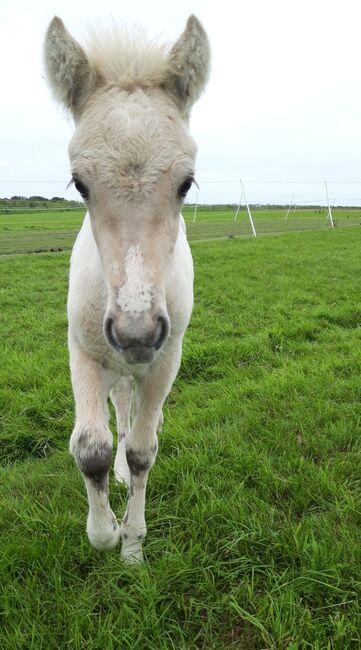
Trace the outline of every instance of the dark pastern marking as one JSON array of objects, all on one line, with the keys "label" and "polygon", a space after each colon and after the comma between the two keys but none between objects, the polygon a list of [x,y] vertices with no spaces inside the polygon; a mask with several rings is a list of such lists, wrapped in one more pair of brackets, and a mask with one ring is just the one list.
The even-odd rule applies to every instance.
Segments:
[{"label": "dark pastern marking", "polygon": [[141,454],[137,452],[131,448],[126,449],[126,456],[128,464],[131,474],[138,476],[143,473],[150,469],[151,464],[149,460],[145,455],[146,454]]},{"label": "dark pastern marking", "polygon": [[96,449],[89,448],[87,443],[90,438],[84,432],[79,437],[77,447],[74,451],[74,456],[79,468],[86,478],[90,479],[98,489],[104,489],[107,484],[107,477],[112,461],[112,447],[107,443],[100,444]]}]

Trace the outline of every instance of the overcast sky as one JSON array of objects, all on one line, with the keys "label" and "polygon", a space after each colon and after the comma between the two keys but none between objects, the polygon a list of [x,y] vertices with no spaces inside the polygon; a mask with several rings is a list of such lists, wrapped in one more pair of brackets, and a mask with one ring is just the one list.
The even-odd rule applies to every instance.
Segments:
[{"label": "overcast sky", "polygon": [[360,0],[222,0],[117,0],[1,0],[0,9],[1,111],[0,196],[22,195],[75,196],[74,189],[65,190],[70,174],[66,148],[74,127],[65,113],[53,103],[43,77],[42,52],[44,33],[54,13],[61,17],[69,30],[80,42],[87,31],[87,25],[108,24],[111,20],[144,26],[151,38],[159,36],[161,40],[176,40],[189,14],[194,13],[200,18],[209,35],[212,48],[212,71],[208,89],[193,109],[191,131],[198,145],[197,176],[200,187],[199,202],[236,202],[241,194],[239,179],[243,178],[248,201],[289,202],[295,193],[295,201],[325,202],[324,178],[329,182],[330,202],[361,205],[361,6]]}]

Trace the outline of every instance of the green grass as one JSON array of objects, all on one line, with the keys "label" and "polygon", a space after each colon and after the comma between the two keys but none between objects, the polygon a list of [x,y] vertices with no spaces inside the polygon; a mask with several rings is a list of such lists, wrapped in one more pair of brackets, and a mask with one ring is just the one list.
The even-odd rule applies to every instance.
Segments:
[{"label": "green grass", "polygon": [[[150,475],[146,512],[149,533],[145,543],[146,564],[134,570],[122,565],[119,550],[103,555],[90,548],[84,531],[87,507],[83,482],[66,447],[74,418],[66,346],[66,298],[68,255],[4,257],[0,260],[1,337],[4,347],[1,366],[0,499],[0,648],[5,649],[145,649],[149,650],[356,649],[361,648],[360,571],[361,484],[360,479],[361,377],[360,230],[350,229],[198,244],[193,245],[196,273],[196,300],[193,318],[186,336],[181,371],[165,407],[165,423],[160,439],[158,460]],[[126,495],[111,479],[112,507],[120,518],[125,510]]]},{"label": "green grass", "polygon": [[[84,210],[24,212],[0,215],[0,254],[6,254],[71,250],[84,216]],[[187,223],[188,237],[191,241],[253,236],[245,206],[241,210],[234,222],[235,210],[228,208],[222,210],[199,207],[194,222],[194,207],[185,206],[183,213]],[[253,217],[258,235],[310,230],[325,230],[329,228],[326,209],[299,209],[291,210],[286,220],[287,209],[253,209]],[[338,227],[361,226],[361,209],[349,208],[351,209],[334,209],[333,214]]]}]

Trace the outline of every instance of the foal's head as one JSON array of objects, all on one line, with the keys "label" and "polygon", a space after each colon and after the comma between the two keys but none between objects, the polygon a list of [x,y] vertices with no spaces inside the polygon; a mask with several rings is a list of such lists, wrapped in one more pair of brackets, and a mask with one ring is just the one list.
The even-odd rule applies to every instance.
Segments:
[{"label": "foal's head", "polygon": [[67,31],[59,18],[54,18],[49,27],[45,45],[45,57],[48,79],[55,95],[73,114],[76,129],[69,146],[73,182],[86,202],[108,292],[108,300],[104,323],[104,331],[109,344],[121,352],[128,363],[150,362],[169,334],[170,327],[166,303],[166,289],[173,252],[178,232],[180,208],[193,182],[196,147],[188,132],[187,123],[191,107],[202,91],[207,80],[209,64],[209,49],[207,37],[199,21],[191,16],[185,30],[167,56],[162,48],[109,34],[102,38],[93,36],[87,54]]}]

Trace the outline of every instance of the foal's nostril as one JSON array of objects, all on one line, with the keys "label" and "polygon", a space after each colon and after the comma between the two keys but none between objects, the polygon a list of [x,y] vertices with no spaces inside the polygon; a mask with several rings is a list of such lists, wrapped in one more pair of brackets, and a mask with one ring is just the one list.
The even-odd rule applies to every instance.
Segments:
[{"label": "foal's nostril", "polygon": [[114,322],[113,318],[109,317],[108,317],[105,322],[104,327],[106,336],[109,342],[112,346],[116,348],[120,348],[121,346],[115,334]]},{"label": "foal's nostril", "polygon": [[153,347],[157,350],[161,347],[168,335],[169,331],[169,326],[168,321],[165,317],[161,316],[159,316],[157,320],[157,324],[156,333],[157,337],[154,344],[153,343]]}]

